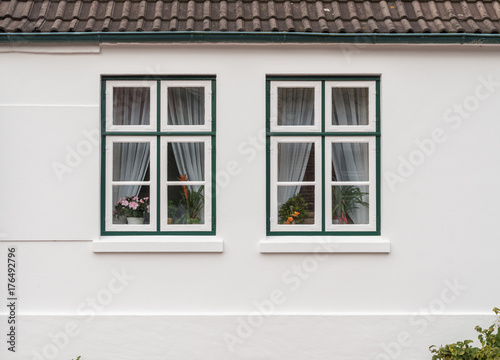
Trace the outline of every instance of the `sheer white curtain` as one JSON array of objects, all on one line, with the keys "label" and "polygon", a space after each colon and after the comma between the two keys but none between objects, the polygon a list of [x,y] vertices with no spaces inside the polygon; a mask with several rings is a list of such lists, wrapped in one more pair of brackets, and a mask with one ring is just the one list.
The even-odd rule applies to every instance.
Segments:
[{"label": "sheer white curtain", "polygon": [[[333,125],[366,125],[368,122],[368,94],[366,89],[354,88],[332,88],[332,119]],[[332,147],[332,160],[336,178],[337,181],[361,181],[368,180],[368,146],[364,143],[334,143]],[[368,222],[368,212],[366,207],[360,206],[352,212],[351,217],[355,224],[363,224]],[[360,191],[365,192],[363,188]]]},{"label": "sheer white curtain", "polygon": [[150,125],[150,88],[138,87],[115,87],[113,90],[113,125]]},{"label": "sheer white curtain", "polygon": [[[169,125],[203,125],[205,120],[204,105],[204,88],[168,88],[168,121]],[[204,177],[204,143],[200,142],[173,142],[172,147],[178,170],[181,175],[186,174],[189,181],[205,180]],[[189,190],[199,191],[200,185],[188,185]],[[200,211],[200,222],[204,224],[204,211]]]},{"label": "sheer white curtain", "polygon": [[332,125],[368,125],[368,88],[332,88]]},{"label": "sheer white curtain", "polygon": [[[150,143],[118,143],[113,146],[117,146],[114,157],[118,159],[117,178],[114,180],[127,181],[144,181],[150,159]],[[126,196],[133,196],[138,195],[141,189],[141,185],[128,185],[126,186],[120,186],[118,192],[118,198]]]},{"label": "sheer white curtain", "polygon": [[[148,125],[150,121],[150,88],[122,87],[113,89],[113,123],[117,125]],[[128,181],[140,181],[144,180],[150,160],[150,150],[149,143],[119,143],[119,147],[114,152],[114,162],[116,167],[114,175],[115,180]],[[138,195],[142,185],[134,185],[132,186],[120,186],[117,194],[118,198],[126,196],[131,196]]]},{"label": "sheer white curtain", "polygon": [[[314,124],[314,89],[308,88],[280,88],[278,92],[278,124],[286,126],[290,125],[303,126]],[[312,143],[280,143],[278,153],[278,181],[302,181],[304,177],[311,150]],[[278,186],[278,207],[300,191],[301,186]]]},{"label": "sheer white curtain", "polygon": [[[200,125],[204,124],[204,97],[203,88],[168,88],[168,123],[174,125]],[[177,165],[180,174],[187,174],[188,180],[194,181],[197,180],[204,180],[204,144],[200,142],[191,142],[187,143],[177,142],[172,144],[174,155]],[[199,188],[195,186],[195,191]]]}]

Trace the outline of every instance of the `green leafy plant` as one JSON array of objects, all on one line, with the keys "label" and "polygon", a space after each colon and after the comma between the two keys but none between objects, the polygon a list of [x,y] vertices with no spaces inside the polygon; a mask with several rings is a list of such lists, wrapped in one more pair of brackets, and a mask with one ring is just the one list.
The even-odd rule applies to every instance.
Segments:
[{"label": "green leafy plant", "polygon": [[169,218],[173,218],[175,217],[178,210],[178,206],[175,204],[173,200],[169,200],[168,203],[168,207],[167,212],[168,210],[168,216]]},{"label": "green leafy plant", "polygon": [[79,356],[74,360],[80,360],[81,356]]},{"label": "green leafy plant", "polygon": [[197,224],[201,221],[199,217],[201,211],[204,207],[204,195],[203,193],[204,187],[202,184],[197,191],[193,190],[187,189],[187,195],[179,201],[179,208],[183,214],[177,219],[176,223],[187,224]]},{"label": "green leafy plant", "polygon": [[[478,338],[481,344],[481,348],[470,346],[473,340],[466,340],[442,346],[438,348],[434,345],[430,346],[429,350],[434,354],[431,360],[500,360],[500,332],[499,328],[500,322],[500,318],[486,330],[476,325],[475,330],[479,333]],[[493,310],[496,315],[500,315],[500,309],[495,307]]]},{"label": "green leafy plant", "polygon": [[352,211],[356,209],[360,206],[367,207],[369,206],[368,202],[364,201],[363,197],[369,193],[362,192],[360,188],[356,186],[334,186],[332,193],[332,213],[334,219],[338,219],[340,223],[345,223],[352,222],[351,215],[352,215]]},{"label": "green leafy plant", "polygon": [[[181,199],[179,202],[179,206],[180,216],[176,219],[175,223],[180,224],[198,224],[200,221],[199,215],[204,206],[204,193],[203,195],[204,186],[202,185],[196,190],[191,189],[186,185],[182,185],[181,195]],[[187,176],[188,175],[184,174],[177,178],[181,181],[187,181]]]},{"label": "green leafy plant", "polygon": [[290,224],[293,222],[297,224],[303,223],[307,217],[309,213],[308,204],[305,200],[300,194],[297,194],[287,200],[284,204],[282,204],[278,212],[279,222],[281,224]]}]

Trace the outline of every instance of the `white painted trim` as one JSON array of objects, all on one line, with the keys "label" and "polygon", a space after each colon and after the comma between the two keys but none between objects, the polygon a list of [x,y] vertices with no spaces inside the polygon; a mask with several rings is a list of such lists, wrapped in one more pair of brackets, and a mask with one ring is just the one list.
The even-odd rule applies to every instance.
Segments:
[{"label": "white painted trim", "polygon": [[362,237],[332,237],[324,236],[305,239],[304,237],[290,236],[270,236],[265,239],[260,241],[260,252],[263,253],[390,253],[390,241],[379,237],[372,237],[368,236]]},{"label": "white painted trim", "polygon": [[[306,231],[321,231],[322,207],[321,208],[322,200],[321,188],[322,180],[321,168],[322,161],[321,142],[321,138],[317,136],[305,136],[295,137],[285,136],[285,137],[271,136],[270,155],[271,161],[270,168],[270,208],[271,206],[270,217],[271,231],[303,232]],[[313,143],[315,156],[314,160],[315,170],[315,182],[293,182],[298,185],[315,187],[314,224],[296,224],[292,225],[278,224],[278,193],[277,189],[280,184],[278,181],[278,143]],[[286,185],[291,182],[285,182]]]},{"label": "white painted trim", "polygon": [[39,44],[27,43],[27,44],[12,42],[12,43],[0,45],[0,53],[20,53],[43,54],[100,54],[100,43],[74,45],[74,44],[57,43],[56,45],[50,44]]},{"label": "white painted trim", "polygon": [[[160,184],[162,212],[161,210],[162,217],[160,223],[161,226],[160,231],[212,231],[212,149],[210,136],[163,136],[161,139],[161,154],[160,158],[162,159],[160,166],[161,184]],[[183,182],[177,181],[168,181],[168,153],[168,142],[203,142],[204,146],[205,172],[203,181],[187,181]],[[179,185],[204,185],[205,201],[204,212],[205,224],[168,224],[168,186]]]},{"label": "white painted trim", "polygon": [[[162,106],[161,117],[161,130],[164,131],[194,132],[203,131],[211,131],[212,127],[212,92],[211,87],[213,83],[209,80],[179,80],[177,81],[161,81],[161,102]],[[205,121],[204,125],[168,125],[168,87],[204,87],[205,103]]]},{"label": "white painted trim", "polygon": [[[325,86],[325,131],[330,132],[376,132],[376,85],[374,81],[326,81]],[[332,125],[332,104],[331,100],[332,94],[332,87],[343,88],[368,88],[368,125],[358,126],[336,126]]]},{"label": "white painted trim", "polygon": [[[376,208],[376,144],[375,137],[369,136],[350,137],[342,136],[337,137],[325,137],[325,231],[376,231]],[[369,224],[333,224],[327,219],[332,219],[332,205],[331,201],[332,195],[331,186],[335,185],[357,185],[368,186],[369,220]],[[369,156],[369,177],[367,181],[332,181],[332,173],[331,169],[332,155],[332,143],[367,143]]]},{"label": "white painted trim", "polygon": [[[270,128],[272,132],[297,132],[301,133],[306,132],[314,132],[321,131],[321,105],[322,101],[321,86],[321,81],[272,81],[270,91]],[[315,93],[314,106],[314,125],[310,126],[286,126],[278,125],[278,88],[314,88]]]},{"label": "white painted trim", "polygon": [[85,108],[97,108],[100,106],[97,104],[0,104],[0,107],[23,107],[21,108],[30,107],[44,107],[68,108],[78,107]]},{"label": "white painted trim", "polygon": [[[106,81],[106,131],[121,131],[125,132],[144,131],[157,131],[157,82],[155,81],[138,80],[132,81],[124,81],[117,80],[113,81]],[[113,89],[116,87],[141,87],[150,89],[150,125],[113,125]]]},{"label": "white painted trim", "polygon": [[174,237],[170,238],[165,236],[128,236],[126,237],[102,237],[98,240],[93,242],[93,252],[97,253],[116,252],[132,253],[151,252],[214,252],[219,253],[223,252],[223,239],[212,236]]},{"label": "white painted trim", "polygon": [[[106,175],[105,220],[105,225],[106,231],[156,231],[157,197],[156,191],[157,187],[156,183],[157,179],[156,167],[157,159],[156,136],[108,136],[106,139]],[[138,181],[135,183],[141,183],[150,187],[150,224],[140,225],[118,224],[112,224],[113,201],[112,196],[112,186],[121,183],[121,181],[112,181],[113,169],[113,150],[112,148],[114,143],[134,143],[138,142],[150,143],[150,181]],[[127,180],[122,183],[130,183]]]}]

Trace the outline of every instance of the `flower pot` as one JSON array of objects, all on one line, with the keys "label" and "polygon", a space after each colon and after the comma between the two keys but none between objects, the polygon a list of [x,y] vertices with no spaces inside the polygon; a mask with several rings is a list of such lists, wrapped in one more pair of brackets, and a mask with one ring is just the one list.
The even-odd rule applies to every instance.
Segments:
[{"label": "flower pot", "polygon": [[144,217],[127,217],[127,223],[130,224],[143,224],[144,222]]},{"label": "flower pot", "polygon": [[119,215],[121,216],[114,216],[113,219],[113,224],[127,224],[127,217],[123,215]]},{"label": "flower pot", "polygon": [[173,218],[169,217],[167,220],[168,225],[169,224],[173,224]]}]

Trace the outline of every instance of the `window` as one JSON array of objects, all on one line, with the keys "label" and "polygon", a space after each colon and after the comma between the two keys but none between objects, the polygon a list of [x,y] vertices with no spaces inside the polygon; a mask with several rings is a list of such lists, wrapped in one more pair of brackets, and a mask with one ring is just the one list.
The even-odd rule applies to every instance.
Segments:
[{"label": "window", "polygon": [[101,234],[106,235],[215,235],[215,201],[213,179],[215,152],[215,77],[182,78],[164,77],[142,79],[138,77],[123,79],[112,77],[102,77],[103,102],[102,133],[102,179]]},{"label": "window", "polygon": [[268,220],[267,235],[380,235],[379,164],[380,134],[378,117],[379,111],[379,77],[329,78],[305,78],[267,77],[268,188],[267,215]]}]

